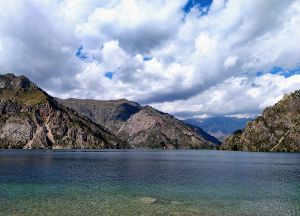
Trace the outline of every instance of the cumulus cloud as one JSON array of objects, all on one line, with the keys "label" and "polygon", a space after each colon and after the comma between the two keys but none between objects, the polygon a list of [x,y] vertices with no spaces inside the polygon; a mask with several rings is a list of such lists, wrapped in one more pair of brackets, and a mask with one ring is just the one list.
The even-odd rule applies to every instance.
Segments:
[{"label": "cumulus cloud", "polygon": [[246,76],[238,77],[232,77],[217,85],[213,86],[197,95],[186,100],[180,100],[172,102],[158,103],[151,104],[162,111],[174,113],[182,118],[185,118],[202,115],[210,116],[219,115],[229,115],[244,114],[252,116],[258,115],[265,107],[270,106],[274,104],[283,97],[284,94],[292,92],[297,89],[300,89],[300,74],[296,74],[287,78],[278,74],[266,74],[254,78],[250,78]]},{"label": "cumulus cloud", "polygon": [[80,65],[73,56],[74,48],[74,42],[66,29],[62,28],[63,23],[56,17],[48,11],[47,6],[54,7],[49,4],[42,5],[35,1],[14,1],[10,0],[0,2],[0,51],[2,55],[0,59],[0,73],[13,72],[20,74],[25,74],[42,86],[48,88],[67,90],[76,86],[71,81],[70,83],[68,77],[74,75],[79,71]]},{"label": "cumulus cloud", "polygon": [[[77,0],[49,1],[33,0],[9,0],[0,2],[0,50],[3,56],[0,60],[0,72],[5,73],[10,71],[26,75],[55,96],[104,99],[128,98],[144,104],[149,103],[163,110],[181,116],[201,115],[236,114],[259,113],[262,108],[275,102],[285,93],[293,91],[298,88],[299,78],[297,74],[287,77],[282,74],[269,74],[273,67],[277,66],[287,71],[300,67],[300,2],[296,0],[252,0],[215,0],[201,9],[201,4],[194,6],[186,0],[171,1],[155,0],[151,1],[125,0],[100,1],[94,0],[81,1]],[[188,4],[190,10],[185,10]],[[261,75],[256,77],[258,71]]]}]

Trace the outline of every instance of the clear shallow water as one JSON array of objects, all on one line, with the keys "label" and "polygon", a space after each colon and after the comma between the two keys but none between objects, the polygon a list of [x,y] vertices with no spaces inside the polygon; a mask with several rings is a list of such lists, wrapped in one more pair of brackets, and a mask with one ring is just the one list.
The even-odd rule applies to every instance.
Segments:
[{"label": "clear shallow water", "polygon": [[0,215],[135,215],[300,215],[300,154],[292,153],[255,153],[211,151],[87,151],[42,151],[4,150],[0,153]]}]

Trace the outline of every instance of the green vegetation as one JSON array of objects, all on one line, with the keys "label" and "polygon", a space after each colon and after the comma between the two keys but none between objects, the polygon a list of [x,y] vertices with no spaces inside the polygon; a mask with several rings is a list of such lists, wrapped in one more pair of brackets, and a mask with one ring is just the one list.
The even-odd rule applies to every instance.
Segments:
[{"label": "green vegetation", "polygon": [[300,128],[300,91],[297,91],[291,94],[287,95],[273,106],[265,109],[260,117],[259,117],[252,122],[248,124],[244,131],[239,131],[228,137],[222,145],[222,149],[227,150],[259,151],[265,152],[269,151],[276,152],[299,152],[300,150],[299,140]]},{"label": "green vegetation", "polygon": [[20,89],[8,89],[0,90],[0,99],[4,99],[9,100],[7,99],[17,100],[15,101],[21,104],[32,106],[36,105],[46,100],[48,98],[47,97],[44,92],[43,92],[36,88],[32,87],[27,91],[24,91]]}]

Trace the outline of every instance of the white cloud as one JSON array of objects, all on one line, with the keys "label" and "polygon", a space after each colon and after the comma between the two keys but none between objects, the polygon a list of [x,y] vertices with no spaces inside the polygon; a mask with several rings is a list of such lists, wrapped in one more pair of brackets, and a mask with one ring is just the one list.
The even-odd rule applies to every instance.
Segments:
[{"label": "white cloud", "polygon": [[230,56],[226,58],[223,65],[224,69],[226,70],[236,65],[237,59],[239,59],[235,56]]},{"label": "white cloud", "polygon": [[253,78],[245,77],[236,77],[230,78],[221,83],[210,88],[189,99],[179,101],[151,104],[155,107],[163,111],[176,114],[182,117],[190,117],[204,114],[212,116],[215,115],[244,116],[249,116],[258,114],[266,107],[274,104],[283,97],[284,94],[292,92],[300,88],[300,74],[294,75],[286,78],[278,74],[266,74],[261,76]]},{"label": "white cloud", "polygon": [[[156,0],[152,1],[118,0],[105,1],[89,0],[85,1],[75,0],[54,1],[28,0],[0,1],[0,50],[3,57],[0,61],[0,72],[5,73],[11,71],[24,74],[56,96],[105,99],[127,98],[143,103],[151,103],[165,111],[172,112],[192,113],[196,115],[233,114],[257,113],[264,107],[279,99],[282,94],[299,88],[297,75],[288,78],[278,75],[265,75],[255,78],[255,74],[259,71],[267,73],[276,65],[289,70],[300,66],[300,2],[296,0],[249,0],[214,0],[206,16],[199,16],[199,12],[196,8],[186,15],[182,9],[187,0],[173,1]],[[75,56],[76,50],[82,46],[87,59],[80,59]],[[114,72],[111,80],[104,76],[107,71]],[[142,60],[145,56],[151,58],[146,61]]]},{"label": "white cloud", "polygon": [[131,53],[136,54],[136,52],[147,52],[154,47],[162,44],[167,39],[171,37],[176,33],[181,17],[179,12],[183,1],[150,1],[152,2],[128,0],[126,1],[121,1],[112,6],[108,7],[95,8],[93,12],[89,14],[86,21],[77,25],[75,31],[76,35],[79,39],[84,41],[86,46],[91,47],[98,45],[112,39],[118,40],[122,48]]},{"label": "white cloud", "polygon": [[103,44],[103,46],[102,51],[101,49],[102,58],[101,60],[103,63],[104,70],[108,71],[112,71],[124,64],[129,58],[129,57],[123,49],[119,47],[119,45],[118,41],[110,41]]}]

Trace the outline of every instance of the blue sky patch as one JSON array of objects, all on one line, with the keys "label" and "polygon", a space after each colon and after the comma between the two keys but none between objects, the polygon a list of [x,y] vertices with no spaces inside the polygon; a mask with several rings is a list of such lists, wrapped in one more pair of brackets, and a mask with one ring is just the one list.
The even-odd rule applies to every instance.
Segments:
[{"label": "blue sky patch", "polygon": [[287,71],[283,73],[283,75],[285,78],[298,74],[300,74],[300,67],[290,70]]},{"label": "blue sky patch", "polygon": [[260,71],[256,73],[256,77],[259,77],[263,75],[264,73],[261,71]]},{"label": "blue sky patch", "polygon": [[271,75],[272,74],[277,74],[282,72],[285,70],[281,67],[276,66],[274,67],[270,70]]},{"label": "blue sky patch", "polygon": [[200,11],[201,15],[206,15],[213,1],[214,0],[188,0],[184,7],[182,9],[186,14],[190,12],[193,8],[197,8]]},{"label": "blue sky patch", "polygon": [[105,77],[106,77],[111,80],[113,78],[114,72],[113,72],[107,71],[109,72],[105,72]]},{"label": "blue sky patch", "polygon": [[[288,70],[278,66],[274,66],[269,72],[266,73],[273,74],[278,74],[285,77],[286,78],[290,77],[297,74],[300,74],[300,67],[294,68],[295,69],[290,69]],[[256,72],[256,77],[262,76],[263,74],[267,74],[261,71],[258,72]]]},{"label": "blue sky patch", "polygon": [[296,74],[300,74],[300,67],[299,67],[292,69],[288,69],[288,70],[281,67],[276,66],[272,68],[270,72],[272,74],[279,74],[285,77],[286,78],[287,78]]},{"label": "blue sky patch", "polygon": [[75,56],[76,54],[76,57],[82,60],[84,60],[88,58],[87,54],[83,52],[83,46],[81,45],[76,51]]},{"label": "blue sky patch", "polygon": [[149,61],[153,59],[153,57],[151,56],[144,56],[143,59],[145,61]]}]

